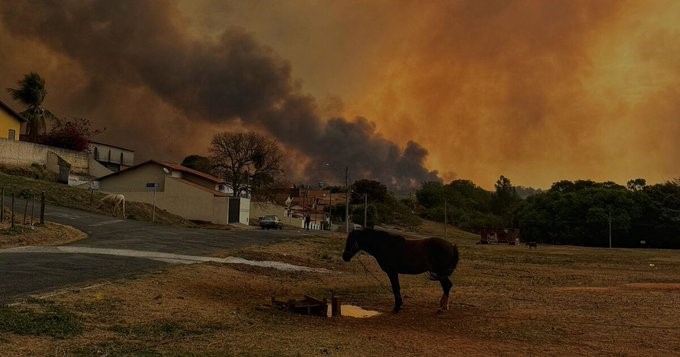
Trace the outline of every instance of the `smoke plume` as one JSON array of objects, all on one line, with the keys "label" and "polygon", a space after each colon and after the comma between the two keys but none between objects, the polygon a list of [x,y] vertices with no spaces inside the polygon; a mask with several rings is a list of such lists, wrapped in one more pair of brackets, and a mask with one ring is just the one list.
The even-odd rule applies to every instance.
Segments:
[{"label": "smoke plume", "polygon": [[[426,170],[423,163],[428,152],[417,144],[411,142],[405,150],[376,133],[374,124],[360,117],[355,123],[339,117],[325,121],[320,118],[314,98],[305,94],[292,77],[290,64],[242,28],[232,27],[226,29],[216,38],[195,38],[182,31],[182,16],[170,1],[51,1],[3,3],[0,13],[4,27],[15,36],[37,42],[80,66],[85,74],[86,83],[77,95],[78,100],[100,107],[118,99],[114,92],[119,90],[128,94],[136,89],[145,95],[155,95],[168,106],[177,110],[190,121],[201,120],[226,129],[233,123],[266,131],[288,148],[310,157],[303,171],[307,179],[335,178],[349,165],[353,177],[370,177],[386,182],[396,188],[406,188],[425,180],[436,179],[436,173]],[[143,140],[159,149],[146,148],[155,156],[161,150],[182,140],[182,127],[189,127],[191,123],[183,123],[173,138],[154,135],[158,125],[175,125],[174,119],[160,120],[143,116],[130,120],[126,118],[107,118],[106,125],[118,137],[128,136],[128,146]],[[137,100],[132,106],[144,106],[143,100]]]},{"label": "smoke plume", "polygon": [[[139,155],[177,161],[190,154],[204,153],[213,133],[225,130],[260,130],[276,138],[288,150],[290,178],[302,181],[344,181],[344,169],[348,165],[351,178],[373,178],[402,189],[437,176],[468,178],[489,189],[501,174],[518,184],[545,187],[560,179],[626,180],[641,177],[655,183],[680,176],[679,147],[680,31],[680,2],[663,0],[637,1],[540,0],[380,1],[349,0],[328,2],[251,0],[139,1],[9,1],[0,3],[0,76],[2,87],[13,86],[23,74],[35,70],[46,78],[49,92],[45,105],[58,114],[86,117],[108,128],[101,140],[132,147]],[[10,102],[2,92],[0,99]]]}]

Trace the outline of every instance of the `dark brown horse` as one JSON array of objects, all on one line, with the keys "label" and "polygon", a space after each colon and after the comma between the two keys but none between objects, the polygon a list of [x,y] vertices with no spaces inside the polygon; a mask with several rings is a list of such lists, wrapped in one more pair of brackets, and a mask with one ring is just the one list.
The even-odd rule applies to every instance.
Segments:
[{"label": "dark brown horse", "polygon": [[387,232],[368,229],[364,230],[354,230],[348,235],[342,260],[349,261],[358,252],[362,250],[375,257],[379,265],[387,274],[390,280],[395,301],[393,312],[398,313],[402,304],[398,274],[417,274],[429,272],[429,279],[440,281],[444,294],[440,300],[440,311],[448,310],[449,293],[453,285],[449,278],[457,266],[459,256],[457,247],[440,238],[431,238],[416,240],[405,239],[403,236],[391,234]]}]

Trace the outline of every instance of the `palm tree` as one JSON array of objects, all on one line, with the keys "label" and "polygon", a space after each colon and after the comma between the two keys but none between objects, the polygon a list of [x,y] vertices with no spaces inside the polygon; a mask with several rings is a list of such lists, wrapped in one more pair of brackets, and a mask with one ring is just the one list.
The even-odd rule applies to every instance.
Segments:
[{"label": "palm tree", "polygon": [[42,103],[47,93],[45,86],[45,81],[36,73],[31,72],[18,82],[19,88],[17,89],[7,88],[8,91],[14,99],[24,104],[28,108],[20,114],[28,121],[27,132],[30,141],[37,142],[38,136],[46,132],[46,119],[57,119],[50,111],[42,107]]}]

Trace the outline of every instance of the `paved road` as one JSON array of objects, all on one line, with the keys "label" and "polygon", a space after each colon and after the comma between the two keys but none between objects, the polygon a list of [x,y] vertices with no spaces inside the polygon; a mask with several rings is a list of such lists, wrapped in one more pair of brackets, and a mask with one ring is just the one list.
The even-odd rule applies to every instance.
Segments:
[{"label": "paved road", "polygon": [[[262,231],[258,230],[230,231],[182,228],[158,225],[138,221],[117,219],[88,212],[58,207],[48,206],[46,212],[46,220],[73,226],[87,233],[88,238],[65,245],[74,248],[99,248],[103,251],[118,249],[138,251],[170,253],[195,256],[204,256],[217,251],[243,248],[251,245],[268,244],[290,239],[301,234],[295,231]],[[169,264],[167,262],[140,257],[102,254],[52,252],[48,250],[43,252],[0,250],[0,305],[33,294],[42,293],[71,286],[81,286],[99,281],[118,278],[159,269]]]}]

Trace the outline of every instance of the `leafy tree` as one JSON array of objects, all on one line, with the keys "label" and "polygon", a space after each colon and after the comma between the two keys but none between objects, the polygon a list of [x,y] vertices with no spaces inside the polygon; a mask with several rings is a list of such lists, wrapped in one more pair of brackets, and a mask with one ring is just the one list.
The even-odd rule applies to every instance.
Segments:
[{"label": "leafy tree", "polygon": [[646,184],[646,180],[641,178],[636,178],[638,179],[633,179],[628,181],[626,186],[629,190],[634,191],[639,191],[645,188]]},{"label": "leafy tree", "polygon": [[[373,202],[384,202],[386,199],[388,194],[387,187],[383,184],[377,181],[365,179],[360,180],[356,181],[352,184],[352,188],[353,192],[357,193],[358,195],[353,196],[353,203],[363,203],[363,195],[366,194],[368,195],[368,201]],[[360,199],[357,197],[361,197]]]},{"label": "leafy tree", "polygon": [[494,197],[492,193],[476,185],[471,180],[452,180],[449,184],[443,186],[437,182],[430,182],[423,184],[422,188],[416,192],[416,196],[421,206],[421,216],[425,218],[443,222],[445,209],[444,202],[446,202],[446,221],[463,229],[471,231],[478,231],[482,228],[500,228],[508,226],[507,219],[501,215],[495,214],[492,210],[492,201]]},{"label": "leafy tree", "polygon": [[[646,241],[648,246],[672,248],[680,248],[680,182],[675,181],[629,190],[620,185],[610,182],[579,181],[575,182],[559,181],[549,191],[529,197],[521,203],[515,212],[523,239],[559,244],[570,244],[594,246],[608,246],[609,224],[611,219],[613,245],[619,247],[639,247],[642,240]],[[556,187],[569,188],[564,190],[555,189]]]},{"label": "leafy tree", "polygon": [[202,172],[211,174],[211,167],[212,165],[210,159],[206,157],[198,155],[190,155],[185,157],[181,164],[183,166]]},{"label": "leafy tree", "polygon": [[509,179],[501,175],[495,184],[495,194],[492,202],[493,208],[493,212],[500,215],[504,215],[508,213],[514,204],[520,201],[519,195],[517,193],[515,189],[512,185]]},{"label": "leafy tree", "polygon": [[419,203],[425,207],[430,208],[443,204],[443,191],[441,182],[436,181],[424,182],[422,186],[416,193],[416,197]]},{"label": "leafy tree", "polygon": [[85,151],[89,150],[90,139],[94,136],[100,134],[102,130],[92,128],[92,124],[89,120],[81,118],[65,121],[55,119],[55,124],[48,134],[40,136],[38,141],[46,145],[78,151]]},{"label": "leafy tree", "polygon": [[244,133],[233,133],[223,132],[216,134],[213,138],[209,149],[214,172],[225,180],[228,186],[232,189],[235,196],[239,197],[244,193],[249,193],[253,189],[260,191],[274,184],[283,171],[281,167],[282,154],[276,142],[269,138],[260,134],[252,132]]},{"label": "leafy tree", "polygon": [[[375,205],[371,204],[366,207],[366,227],[371,228],[378,224],[377,209]],[[363,226],[364,224],[364,214],[365,210],[364,205],[356,205],[352,210],[352,221]]]},{"label": "leafy tree", "polygon": [[7,88],[12,98],[20,102],[28,108],[20,113],[28,122],[27,128],[27,132],[30,141],[37,142],[40,135],[46,134],[46,119],[57,119],[48,109],[41,107],[47,93],[45,86],[45,81],[36,73],[32,72],[24,76],[22,80],[18,81],[19,89]]},{"label": "leafy tree", "polygon": [[518,195],[521,199],[525,199],[530,196],[544,192],[543,191],[543,190],[530,187],[520,186],[515,186],[515,189]]}]

